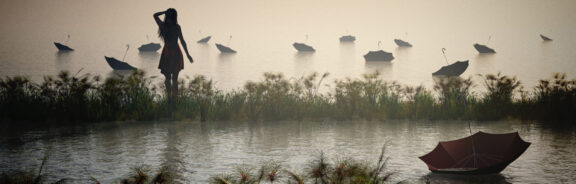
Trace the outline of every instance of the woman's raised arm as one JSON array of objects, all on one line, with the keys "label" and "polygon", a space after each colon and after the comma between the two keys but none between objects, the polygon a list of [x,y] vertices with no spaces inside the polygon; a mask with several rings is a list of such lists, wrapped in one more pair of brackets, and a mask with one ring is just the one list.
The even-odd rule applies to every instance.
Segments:
[{"label": "woman's raised arm", "polygon": [[165,14],[165,11],[161,11],[161,12],[154,13],[154,15],[153,15],[156,22],[159,26],[163,23],[162,22],[159,17],[160,15]]}]

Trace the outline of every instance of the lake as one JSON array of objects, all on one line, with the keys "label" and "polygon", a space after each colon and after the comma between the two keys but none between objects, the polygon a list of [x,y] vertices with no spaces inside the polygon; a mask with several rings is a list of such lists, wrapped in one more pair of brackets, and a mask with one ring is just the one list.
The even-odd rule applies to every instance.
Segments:
[{"label": "lake", "polygon": [[[38,168],[45,153],[50,153],[45,172],[57,178],[66,178],[79,179],[74,182],[86,182],[91,175],[104,183],[111,183],[122,177],[127,176],[134,166],[147,165],[154,169],[167,165],[173,167],[181,177],[177,180],[183,183],[206,183],[211,176],[232,172],[240,163],[258,167],[263,161],[274,160],[280,161],[286,169],[296,168],[301,169],[305,168],[308,161],[316,157],[322,151],[333,161],[340,158],[350,157],[360,160],[376,162],[382,145],[386,144],[387,155],[390,159],[388,169],[396,172],[395,181],[404,180],[413,183],[423,183],[427,178],[436,183],[469,183],[471,178],[429,173],[426,164],[417,158],[429,152],[441,141],[458,139],[470,135],[465,121],[434,121],[338,122],[301,122],[283,121],[254,123],[240,122],[211,122],[204,124],[196,122],[136,122],[92,124],[87,126],[52,128],[3,129],[0,139],[0,172],[13,169]],[[492,133],[507,133],[517,131],[523,140],[532,143],[525,153],[498,175],[483,176],[481,181],[493,183],[567,183],[576,180],[576,159],[574,155],[576,151],[576,129],[563,127],[548,127],[548,123],[509,121],[496,122],[471,122],[472,132],[481,131]]]},{"label": "lake", "polygon": [[[78,75],[89,74],[107,76],[116,75],[104,60],[104,55],[122,59],[129,44],[124,61],[145,71],[159,83],[163,78],[158,70],[159,52],[141,53],[137,51],[138,46],[151,42],[160,42],[152,14],[173,7],[179,11],[179,21],[195,63],[185,63],[181,76],[204,75],[214,80],[219,89],[230,90],[242,87],[248,80],[261,80],[264,72],[279,72],[296,79],[314,72],[330,74],[327,83],[347,77],[358,78],[364,74],[379,71],[383,80],[394,80],[407,85],[423,85],[430,89],[435,81],[430,74],[448,63],[469,59],[470,65],[461,77],[472,77],[478,86],[482,85],[481,75],[499,73],[518,77],[526,88],[531,89],[541,79],[551,78],[553,73],[564,72],[571,78],[576,77],[576,12],[576,1],[570,0],[496,0],[474,1],[448,0],[411,0],[393,1],[371,0],[348,1],[342,0],[212,0],[208,1],[170,0],[155,1],[149,0],[96,1],[86,0],[2,0],[0,4],[0,77],[24,75],[37,82],[64,69]],[[211,122],[205,125],[195,122],[146,122],[104,123],[75,127],[45,128],[1,128],[0,133],[0,171],[37,168],[46,152],[50,154],[45,170],[57,178],[88,179],[91,175],[104,183],[110,183],[128,174],[132,167],[144,164],[157,168],[164,165],[171,165],[182,175],[179,181],[185,183],[205,183],[210,176],[231,171],[238,164],[256,164],[271,159],[279,160],[287,167],[301,168],[321,150],[334,159],[347,156],[375,161],[383,144],[387,143],[390,169],[398,172],[395,179],[421,183],[427,178],[436,182],[465,183],[468,178],[432,174],[418,157],[432,150],[439,141],[458,139],[469,135],[466,122],[457,121],[317,122],[298,122],[284,121],[257,123],[233,122]],[[544,126],[551,123],[509,121],[472,122],[472,130],[494,133],[518,132],[524,140],[533,143],[526,152],[499,175],[488,177],[499,183],[566,183],[576,180],[576,134],[574,128],[555,128]],[[391,62],[364,62],[363,54],[380,49],[393,53],[395,59]],[[291,46],[295,42],[307,43],[316,49],[316,53],[299,53]],[[496,50],[496,54],[480,54],[472,47],[474,43],[486,44]],[[220,54],[214,43],[221,43],[236,49],[238,54]],[[52,42],[62,42],[74,48],[74,52],[58,52]],[[415,47],[399,49],[392,41],[397,38],[410,42]],[[340,43],[338,37],[350,34],[357,37],[355,43]],[[209,35],[213,38],[206,44],[197,44],[197,40]],[[542,41],[540,34],[552,37],[551,43]],[[441,48],[446,48],[446,62]]]},{"label": "lake", "polygon": [[[348,77],[357,78],[366,73],[380,71],[384,80],[395,80],[408,85],[423,85],[430,88],[433,84],[432,72],[447,64],[440,49],[445,48],[449,64],[458,60],[470,60],[470,65],[462,77],[471,77],[481,86],[481,80],[478,74],[494,74],[500,72],[506,75],[517,76],[529,90],[541,79],[550,78],[554,72],[566,72],[569,78],[576,77],[576,51],[576,38],[573,34],[576,30],[576,2],[571,0],[543,1],[539,0],[481,1],[442,0],[426,1],[422,0],[384,1],[375,0],[345,1],[322,0],[264,1],[253,0],[239,1],[228,0],[196,1],[175,0],[157,1],[126,0],[122,1],[55,0],[51,1],[17,0],[7,0],[0,3],[1,26],[0,31],[0,76],[26,75],[39,82],[44,75],[54,75],[64,69],[80,75],[87,73],[105,76],[116,75],[105,61],[104,56],[123,58],[127,43],[130,47],[124,61],[145,71],[151,76],[162,76],[157,68],[160,53],[139,53],[136,48],[145,43],[158,42],[157,29],[152,14],[172,6],[179,11],[179,22],[183,29],[184,37],[196,62],[192,64],[186,63],[181,76],[204,75],[215,80],[218,88],[227,90],[242,87],[246,81],[262,79],[263,72],[281,72],[289,77],[297,78],[315,72],[331,74],[327,81]],[[391,63],[379,62],[365,62],[363,55],[378,48],[390,52],[396,57]],[[295,42],[304,42],[316,48],[316,53],[298,53],[291,45]],[[497,54],[480,54],[472,47],[474,43],[486,44],[496,50]],[[238,54],[221,54],[213,43],[221,43],[236,49]],[[77,50],[67,53],[58,52],[54,45],[54,41],[65,43]],[[414,44],[413,48],[398,48],[393,41],[396,37]],[[356,43],[339,43],[338,37],[348,34],[356,36]],[[207,44],[197,44],[196,41],[208,35],[213,37]],[[543,34],[553,38],[553,42],[543,42],[538,34]]]}]

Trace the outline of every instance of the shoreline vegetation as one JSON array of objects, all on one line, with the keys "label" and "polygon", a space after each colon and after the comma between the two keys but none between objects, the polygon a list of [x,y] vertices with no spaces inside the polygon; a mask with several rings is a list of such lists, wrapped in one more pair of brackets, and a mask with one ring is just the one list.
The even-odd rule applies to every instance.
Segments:
[{"label": "shoreline vegetation", "polygon": [[[433,89],[427,89],[422,86],[410,86],[380,79],[379,73],[367,74],[358,79],[347,78],[339,79],[329,85],[323,83],[328,74],[320,75],[316,73],[297,79],[284,77],[281,73],[265,73],[263,81],[247,81],[243,88],[229,91],[222,91],[214,88],[214,82],[203,76],[185,77],[180,80],[180,87],[177,99],[169,99],[164,93],[163,85],[153,84],[151,78],[145,76],[143,71],[137,71],[127,76],[112,77],[104,79],[88,74],[77,76],[64,71],[56,77],[45,76],[43,82],[35,83],[22,76],[4,77],[0,79],[0,109],[2,124],[14,122],[65,122],[70,123],[116,121],[182,120],[203,121],[230,121],[325,120],[379,120],[402,119],[427,120],[500,120],[504,119],[539,120],[566,122],[576,119],[576,79],[568,80],[565,74],[554,74],[552,79],[540,80],[538,85],[531,90],[525,90],[518,79],[498,73],[480,76],[484,79],[482,84],[474,84],[470,78],[437,78]],[[486,89],[485,93],[471,92],[470,87],[480,85]],[[320,87],[330,89],[325,93],[318,92]]]},{"label": "shoreline vegetation", "polygon": [[[206,177],[209,184],[254,184],[277,183],[300,184],[312,183],[319,184],[379,184],[390,183],[396,173],[388,168],[388,157],[385,156],[386,150],[384,145],[377,160],[358,160],[350,157],[346,157],[337,159],[330,159],[322,152],[312,159],[307,161],[304,167],[300,168],[290,167],[275,160],[271,160],[262,162],[258,165],[252,165],[240,164],[235,166],[233,171]],[[51,183],[55,184],[72,183],[89,183],[100,184],[100,181],[92,176],[76,176],[84,179],[63,178],[57,179],[44,169],[49,157],[47,153],[41,161],[38,171],[34,170],[16,170],[0,173],[0,183],[7,184],[36,184]],[[116,183],[123,184],[162,184],[179,183],[178,179],[184,177],[168,166],[161,167],[155,171],[151,170],[149,166],[142,165],[132,168],[131,172],[121,178],[117,179]],[[48,181],[53,179],[55,182]]]}]

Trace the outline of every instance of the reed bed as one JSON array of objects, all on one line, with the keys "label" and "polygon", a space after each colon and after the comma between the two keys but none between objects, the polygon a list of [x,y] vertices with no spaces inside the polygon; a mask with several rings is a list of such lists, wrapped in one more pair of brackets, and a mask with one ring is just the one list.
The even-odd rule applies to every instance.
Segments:
[{"label": "reed bed", "polygon": [[[42,169],[46,162],[46,158],[44,158],[40,166],[40,170],[37,174],[34,169],[30,170],[17,170],[0,173],[0,183],[5,184],[66,184],[83,183],[102,184],[99,180],[91,176],[84,176],[80,179],[64,178],[57,179],[46,173],[42,173]],[[140,166],[133,168],[133,171],[123,178],[118,178],[116,184],[165,184],[178,183],[174,181],[174,172],[165,167],[163,167],[157,171],[153,172],[146,166]],[[55,181],[48,181],[50,180],[57,180]]]},{"label": "reed bed", "polygon": [[46,76],[42,82],[36,83],[22,76],[0,78],[0,115],[4,123],[25,121],[30,122],[65,122],[69,123],[113,121],[188,120],[197,121],[233,121],[318,120],[377,120],[400,119],[448,120],[459,119],[488,120],[513,119],[530,120],[551,120],[558,122],[576,119],[576,79],[568,80],[565,74],[554,74],[553,79],[539,80],[539,85],[530,90],[525,90],[518,79],[500,74],[483,75],[485,93],[473,93],[470,89],[475,85],[470,78],[436,78],[433,89],[427,89],[422,86],[410,86],[383,80],[379,77],[379,73],[367,74],[360,78],[352,78],[338,79],[331,83],[324,81],[328,74],[320,75],[316,73],[300,78],[287,78],[281,73],[265,73],[262,81],[249,81],[241,88],[229,91],[222,91],[215,88],[213,81],[203,76],[186,77],[180,80],[179,96],[174,99],[167,97],[161,84],[153,84],[151,78],[146,77],[142,71],[137,71],[128,76],[112,77],[103,80],[98,76],[71,74],[63,71],[56,77]]},{"label": "reed bed", "polygon": [[[208,183],[219,184],[258,184],[273,183],[300,184],[380,184],[389,183],[395,173],[387,167],[388,157],[385,156],[386,152],[384,145],[377,160],[367,161],[363,161],[351,158],[339,159],[331,161],[322,153],[313,159],[308,161],[304,168],[297,168],[291,167],[274,160],[263,162],[258,166],[252,166],[244,164],[236,166],[233,172],[211,176],[206,176]],[[11,171],[0,173],[0,183],[5,184],[41,184],[50,183],[54,184],[75,183],[88,183],[99,184],[101,183],[98,179],[91,176],[69,176],[75,178],[56,178],[51,176],[49,171],[42,171],[48,159],[46,155],[39,166],[39,171],[31,170],[27,171],[19,170]],[[178,174],[178,172],[166,166],[162,167],[155,171],[151,170],[149,166],[141,165],[133,168],[129,173],[113,181],[119,184],[163,184],[180,183],[183,176]]]}]

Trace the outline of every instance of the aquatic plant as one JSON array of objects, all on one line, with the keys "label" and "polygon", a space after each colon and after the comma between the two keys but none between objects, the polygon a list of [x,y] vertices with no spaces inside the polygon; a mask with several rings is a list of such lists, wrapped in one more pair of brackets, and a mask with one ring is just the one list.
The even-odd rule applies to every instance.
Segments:
[{"label": "aquatic plant", "polygon": [[168,169],[167,167],[163,167],[159,170],[157,172],[154,176],[151,176],[150,173],[151,172],[147,166],[142,165],[134,168],[133,175],[132,175],[127,178],[123,179],[122,178],[120,183],[125,184],[166,184],[173,183],[173,172]]},{"label": "aquatic plant", "polygon": [[436,101],[431,91],[429,91],[422,86],[418,86],[416,87],[405,87],[404,92],[406,101],[403,104],[404,117],[411,119],[418,119],[433,118],[435,114],[435,109]]},{"label": "aquatic plant", "polygon": [[576,113],[576,79],[571,80],[567,80],[565,74],[555,74],[553,80],[540,80],[538,85],[536,89],[532,105],[532,110],[540,117],[545,119],[562,120],[573,120]]},{"label": "aquatic plant", "polygon": [[[41,184],[46,183],[45,180],[47,176],[47,174],[43,173],[44,166],[45,166],[48,160],[49,155],[45,154],[39,167],[38,173],[37,171],[36,173],[34,169],[26,171],[21,170],[17,170],[0,173],[0,183],[5,184]],[[54,184],[58,184],[63,183],[69,180],[70,179],[64,178],[52,183]]]},{"label": "aquatic plant", "polygon": [[484,84],[488,92],[487,93],[483,99],[488,103],[511,104],[512,102],[513,92],[522,84],[514,77],[510,77],[502,75],[499,73],[495,75],[491,74],[485,75]]},{"label": "aquatic plant", "polygon": [[386,82],[378,78],[380,73],[375,73],[373,74],[367,74],[363,75],[363,79],[353,79],[347,78],[344,80],[336,80],[335,82],[336,86],[332,95],[337,118],[346,119],[364,118],[369,119],[384,119],[388,118],[393,119],[397,118],[401,109],[402,92],[403,88],[401,85],[395,82]]},{"label": "aquatic plant", "polygon": [[181,85],[177,98],[168,98],[163,92],[161,84],[153,84],[151,78],[146,77],[142,71],[136,71],[130,75],[110,77],[103,80],[98,76],[71,74],[62,71],[57,77],[46,76],[42,82],[36,83],[24,77],[8,77],[0,78],[0,114],[3,124],[15,121],[38,122],[65,122],[72,123],[87,122],[141,120],[188,120],[211,121],[220,120],[261,121],[294,120],[298,121],[331,119],[340,120],[362,119],[368,120],[407,119],[465,119],[494,120],[508,118],[539,120],[568,120],[576,118],[576,80],[567,80],[565,74],[556,74],[552,80],[541,80],[534,90],[525,91],[519,80],[499,73],[483,75],[485,93],[473,93],[469,90],[474,86],[471,78],[463,79],[458,77],[436,78],[432,91],[421,86],[409,86],[400,84],[394,81],[385,81],[380,78],[379,73],[366,74],[359,78],[336,79],[332,86],[322,84],[328,73],[321,75],[315,73],[299,78],[287,78],[278,73],[266,73],[261,81],[249,81],[241,88],[229,91],[221,91],[216,88],[213,81],[203,76],[185,77],[180,81]]},{"label": "aquatic plant", "polygon": [[[272,180],[270,178],[258,177],[252,177],[257,175],[251,175],[251,169],[245,170],[237,171],[237,176],[229,175],[219,175],[212,177],[212,183],[220,183],[235,184],[246,183],[246,181],[252,181],[249,183],[258,183],[265,182],[274,183],[280,175],[282,180],[277,180],[286,183],[297,184],[313,183],[316,184],[381,184],[389,182],[394,174],[394,172],[388,171],[386,167],[388,159],[385,155],[385,147],[384,145],[376,162],[359,161],[351,158],[342,159],[334,162],[329,162],[328,158],[322,152],[315,158],[309,161],[306,168],[300,170],[296,168],[286,169],[282,172],[278,172],[281,166],[278,164],[272,164],[272,170],[266,170],[275,172],[267,172],[263,170],[259,173],[274,173],[276,179]],[[265,164],[261,168],[270,168],[270,165]],[[245,165],[239,168],[247,168]],[[226,179],[222,176],[228,176]],[[369,163],[377,163],[374,165]]]},{"label": "aquatic plant", "polygon": [[455,119],[464,117],[464,116],[470,108],[469,109],[468,105],[473,98],[471,98],[470,89],[473,84],[471,78],[465,79],[458,77],[440,77],[442,78],[437,78],[434,86],[434,90],[439,94],[439,107],[436,113],[443,119]]},{"label": "aquatic plant", "polygon": [[309,163],[308,173],[315,183],[320,183],[320,182],[324,183],[327,182],[327,178],[328,176],[329,170],[328,170],[330,166],[326,159],[326,158],[323,152],[321,152],[317,158]]},{"label": "aquatic plant", "polygon": [[284,170],[286,171],[284,172],[288,175],[288,179],[287,183],[290,184],[305,184],[305,178],[302,174],[297,171]]},{"label": "aquatic plant", "polygon": [[507,116],[514,116],[518,112],[513,112],[514,109],[513,98],[514,93],[521,85],[520,81],[517,80],[516,77],[509,77],[499,73],[495,75],[492,74],[484,75],[484,85],[487,91],[482,100],[482,104],[479,104],[477,108],[479,109],[478,114],[478,119],[497,119],[504,118]]}]

